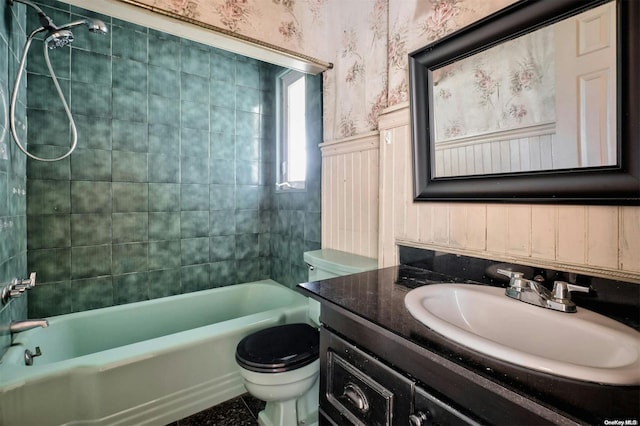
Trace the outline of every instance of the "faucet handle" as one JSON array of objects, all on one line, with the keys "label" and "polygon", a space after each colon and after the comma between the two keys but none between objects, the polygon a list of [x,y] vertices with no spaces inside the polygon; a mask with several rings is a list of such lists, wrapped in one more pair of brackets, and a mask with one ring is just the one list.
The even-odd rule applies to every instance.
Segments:
[{"label": "faucet handle", "polygon": [[527,286],[528,280],[524,279],[524,273],[522,272],[503,269],[497,269],[497,273],[504,275],[510,278],[509,286],[518,289],[522,289]]},{"label": "faucet handle", "polygon": [[586,287],[567,283],[563,281],[554,281],[554,285],[552,291],[554,299],[561,300],[570,299],[570,292],[578,292],[589,293],[592,287]]}]

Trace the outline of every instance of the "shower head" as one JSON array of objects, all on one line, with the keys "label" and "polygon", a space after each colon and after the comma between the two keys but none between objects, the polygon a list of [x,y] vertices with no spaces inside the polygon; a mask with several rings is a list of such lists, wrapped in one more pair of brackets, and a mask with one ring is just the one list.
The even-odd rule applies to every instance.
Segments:
[{"label": "shower head", "polygon": [[46,37],[45,42],[46,46],[50,49],[67,46],[69,44],[74,41],[74,34],[69,30],[58,30],[50,32]]},{"label": "shower head", "polygon": [[75,21],[69,23],[58,27],[55,29],[62,30],[67,30],[80,25],[86,25],[89,31],[95,33],[106,34],[108,33],[108,29],[105,23],[98,19],[83,19]]},{"label": "shower head", "polygon": [[94,33],[107,34],[108,30],[106,24],[102,21],[98,19],[88,19],[84,21],[87,26],[89,31]]}]

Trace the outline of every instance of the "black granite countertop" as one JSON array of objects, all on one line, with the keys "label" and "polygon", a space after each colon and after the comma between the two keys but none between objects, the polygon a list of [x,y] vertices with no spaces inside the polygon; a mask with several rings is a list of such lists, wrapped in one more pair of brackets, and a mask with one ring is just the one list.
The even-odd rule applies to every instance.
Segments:
[{"label": "black granite countertop", "polygon": [[[479,353],[458,344],[434,332],[414,319],[404,306],[405,295],[413,288],[434,283],[458,282],[506,287],[506,280],[492,274],[496,261],[478,265],[475,259],[451,255],[448,269],[430,262],[415,262],[411,265],[393,267],[321,281],[300,284],[299,288],[307,295],[321,302],[337,306],[401,337],[520,394],[566,414],[570,417],[589,424],[605,424],[611,421],[631,419],[637,421],[640,417],[640,386],[610,386],[567,379],[529,370]],[[640,285],[588,277],[573,276],[572,281],[592,286],[592,295],[574,299],[578,305],[608,316],[638,329],[638,300],[640,296]],[[532,268],[528,273],[541,273],[553,277],[556,272],[539,271]]]}]

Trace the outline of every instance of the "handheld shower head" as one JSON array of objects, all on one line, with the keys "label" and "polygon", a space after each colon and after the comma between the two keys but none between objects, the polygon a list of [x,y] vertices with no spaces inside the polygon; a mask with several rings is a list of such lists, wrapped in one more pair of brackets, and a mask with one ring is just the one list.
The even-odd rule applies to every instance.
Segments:
[{"label": "handheld shower head", "polygon": [[67,46],[69,44],[74,41],[74,34],[69,30],[57,30],[49,33],[46,37],[44,41],[47,47],[50,49]]}]

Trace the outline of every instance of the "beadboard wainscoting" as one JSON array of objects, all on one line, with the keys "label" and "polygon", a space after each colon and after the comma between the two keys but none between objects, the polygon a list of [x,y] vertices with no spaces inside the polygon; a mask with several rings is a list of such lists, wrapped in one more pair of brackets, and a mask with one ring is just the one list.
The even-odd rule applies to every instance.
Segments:
[{"label": "beadboard wainscoting", "polygon": [[[499,204],[495,203],[413,202],[413,179],[409,104],[405,103],[386,109],[380,118],[380,178],[378,263],[382,267],[398,264],[398,244],[439,250],[467,255],[549,267],[565,270],[623,279],[640,283],[640,207],[620,206]],[[329,178],[323,175],[323,191],[330,195],[338,187],[331,187],[340,176]],[[339,231],[334,223],[328,220],[323,225],[323,232],[330,236]]]},{"label": "beadboard wainscoting", "polygon": [[379,180],[379,133],[376,131],[363,134],[359,136],[324,143],[320,145],[322,154],[322,247],[345,251],[373,258],[377,257],[378,249],[378,202]]}]

